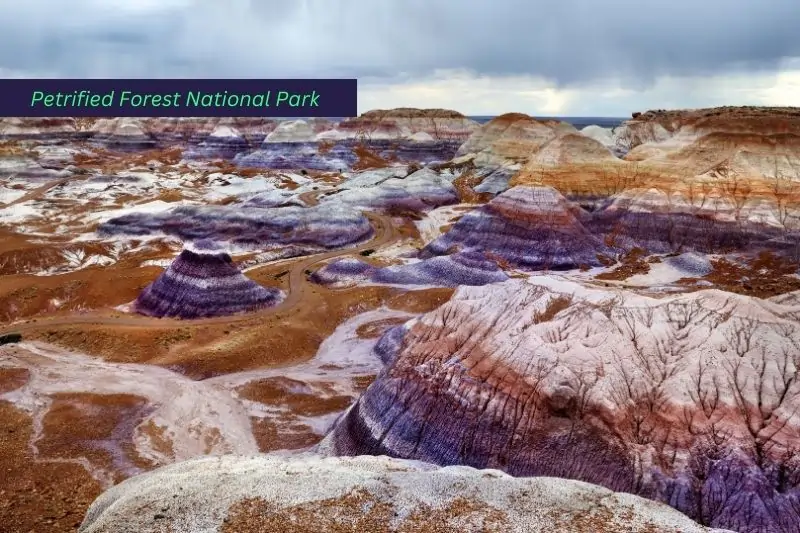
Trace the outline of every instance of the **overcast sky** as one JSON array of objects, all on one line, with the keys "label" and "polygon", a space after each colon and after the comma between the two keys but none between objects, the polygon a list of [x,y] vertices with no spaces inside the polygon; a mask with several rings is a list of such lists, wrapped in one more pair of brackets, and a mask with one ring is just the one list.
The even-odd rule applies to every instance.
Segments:
[{"label": "overcast sky", "polygon": [[0,77],[245,77],[250,78],[359,77],[359,110],[404,106],[452,108],[472,115],[519,111],[533,114],[579,116],[624,116],[641,109],[730,105],[800,105],[800,0],[204,0],[0,0]]}]

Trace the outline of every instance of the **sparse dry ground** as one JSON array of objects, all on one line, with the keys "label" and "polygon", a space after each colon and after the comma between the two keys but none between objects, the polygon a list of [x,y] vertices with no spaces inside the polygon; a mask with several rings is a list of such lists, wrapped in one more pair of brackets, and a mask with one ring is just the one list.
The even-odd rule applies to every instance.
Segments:
[{"label": "sparse dry ground", "polygon": [[82,324],[53,326],[43,325],[24,334],[27,339],[44,341],[59,346],[102,357],[108,361],[147,363],[171,368],[197,379],[257,368],[290,364],[306,360],[313,356],[322,341],[329,336],[338,325],[348,318],[384,305],[391,308],[413,312],[426,312],[446,301],[452,293],[452,289],[435,289],[406,292],[395,288],[371,287],[335,290],[315,286],[308,288],[303,304],[285,312],[243,320],[232,324],[217,324],[194,326],[187,320],[186,326],[136,327]]},{"label": "sparse dry ground", "polygon": [[[80,464],[57,462],[36,462],[31,455],[28,443],[32,434],[31,418],[8,402],[0,401],[0,499],[0,524],[4,533],[60,533],[75,532],[82,521],[88,507],[101,491],[101,487]],[[7,380],[0,376],[0,386],[8,388]]]},{"label": "sparse dry ground", "polygon": [[[426,312],[440,305],[452,295],[453,289],[435,289],[405,292],[395,289],[371,288],[336,291],[321,288],[307,291],[307,299],[302,306],[281,315],[226,326],[194,327],[188,322],[186,328],[117,328],[98,326],[67,326],[50,328],[26,334],[27,339],[39,339],[115,361],[144,362],[177,368],[192,377],[199,378],[257,368],[302,362],[313,356],[321,343],[346,318],[383,305],[411,312]],[[31,433],[31,420],[8,403],[0,403],[0,466],[7,479],[1,484],[0,523],[9,525],[9,533],[36,531],[75,531],[88,506],[102,488],[81,465],[71,462],[35,462],[27,447]],[[132,443],[133,430],[147,414],[149,407],[140,397],[123,394],[101,396],[87,393],[71,393],[52,396],[53,405],[43,420],[42,435],[37,444],[41,457],[71,461],[84,456],[93,467],[114,471],[116,483],[139,470],[148,470],[152,465],[136,453]],[[318,416],[340,411],[349,405],[351,398],[333,394],[325,398],[303,393],[288,393],[272,378],[249,383],[237,391],[243,398],[266,404],[288,406],[292,413],[303,416]],[[317,443],[321,438],[309,428],[284,427],[280,418],[253,418],[251,422],[254,435],[261,451],[303,448]],[[29,377],[25,369],[7,368],[0,370],[0,391],[8,392],[24,385]],[[395,322],[383,322],[366,325],[360,336],[370,338]],[[366,388],[375,376],[362,376],[354,383],[360,391]],[[147,428],[150,435],[163,434],[163,428]],[[163,439],[167,449],[170,439]]]},{"label": "sparse dry ground", "polygon": [[625,280],[635,275],[643,274],[647,274],[650,270],[649,262],[645,260],[647,255],[646,251],[640,248],[634,248],[623,256],[620,260],[621,264],[612,270],[598,274],[595,278],[599,280],[613,280],[618,281]]},{"label": "sparse dry ground", "polygon": [[677,282],[691,288],[701,281],[706,282],[706,286],[698,286],[706,289],[709,282],[715,288],[731,292],[761,298],[767,298],[795,291],[800,290],[800,279],[796,274],[800,269],[800,264],[785,259],[768,252],[765,252],[754,258],[737,263],[727,259],[717,259],[712,261],[713,270],[708,275],[701,278],[683,278]]},{"label": "sparse dry ground", "polygon": [[3,230],[0,237],[0,323],[42,315],[63,314],[79,310],[109,308],[132,301],[142,289],[156,278],[164,270],[154,266],[140,267],[141,263],[148,260],[173,258],[174,252],[167,244],[157,243],[149,249],[130,253],[114,264],[107,266],[94,266],[61,275],[43,276],[16,273],[20,271],[41,272],[64,264],[64,251],[80,251],[88,255],[107,256],[111,248],[100,243],[83,243],[72,245],[57,242],[39,243],[28,237]]}]

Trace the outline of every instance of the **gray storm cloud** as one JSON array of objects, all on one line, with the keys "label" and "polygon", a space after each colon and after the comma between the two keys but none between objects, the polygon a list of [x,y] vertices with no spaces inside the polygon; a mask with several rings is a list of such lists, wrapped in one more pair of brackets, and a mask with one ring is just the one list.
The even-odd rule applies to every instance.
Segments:
[{"label": "gray storm cloud", "polygon": [[0,70],[67,77],[364,77],[390,79],[427,76],[438,69],[467,69],[483,75],[537,75],[563,86],[581,86],[603,78],[619,78],[634,87],[648,85],[656,76],[710,74],[732,70],[769,71],[784,57],[800,56],[800,3],[796,0],[672,0],[666,1],[538,0],[269,0],[123,1],[73,0],[69,2],[0,0]]}]

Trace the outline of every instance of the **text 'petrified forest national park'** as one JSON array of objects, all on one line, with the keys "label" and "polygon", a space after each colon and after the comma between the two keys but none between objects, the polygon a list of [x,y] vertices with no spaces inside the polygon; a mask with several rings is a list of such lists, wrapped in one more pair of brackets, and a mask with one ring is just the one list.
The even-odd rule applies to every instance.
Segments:
[{"label": "text 'petrified forest national park'", "polygon": [[[356,112],[356,80],[0,80],[4,96],[0,111],[7,116],[130,116],[134,117],[159,116],[304,116],[347,116]],[[9,101],[14,102],[14,107],[9,107]]]}]

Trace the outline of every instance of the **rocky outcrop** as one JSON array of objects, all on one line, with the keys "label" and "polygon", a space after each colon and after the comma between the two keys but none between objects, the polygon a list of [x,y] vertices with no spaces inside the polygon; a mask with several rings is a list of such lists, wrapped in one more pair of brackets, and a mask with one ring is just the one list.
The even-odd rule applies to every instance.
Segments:
[{"label": "rocky outcrop", "polygon": [[359,212],[339,204],[305,208],[293,207],[264,208],[236,206],[180,206],[163,213],[134,213],[111,219],[97,228],[100,236],[150,236],[167,235],[176,237],[187,243],[204,239],[238,246],[248,249],[272,249],[289,246],[310,251],[316,251],[350,245],[369,239],[374,233],[369,220]]},{"label": "rocky outcrop", "polygon": [[398,285],[422,285],[452,287],[463,285],[483,285],[507,280],[508,276],[495,263],[479,253],[467,252],[429,259],[409,264],[384,267],[377,267],[355,259],[343,259],[332,263],[322,268],[313,274],[311,279],[320,284],[343,286],[367,283]]},{"label": "rocky outcrop", "polygon": [[396,355],[384,358],[391,363],[340,421],[320,449],[341,455],[374,454],[421,460],[443,465],[462,464],[478,468],[497,468],[516,476],[551,476],[575,479],[665,502],[704,524],[745,533],[772,531],[799,532],[800,522],[796,501],[800,498],[800,464],[795,453],[800,427],[794,414],[800,407],[797,371],[800,360],[800,308],[712,290],[658,298],[602,290],[551,277],[536,277],[479,287],[461,287],[445,305],[400,329],[390,330]]},{"label": "rocky outcrop", "polygon": [[226,253],[185,249],[155,281],[144,289],[133,305],[133,310],[141,314],[158,317],[176,317],[188,319],[230,315],[267,308],[278,304],[283,296],[280,290],[263,287],[243,275],[233,263],[231,257]]},{"label": "rocky outcrop", "polygon": [[606,251],[603,243],[589,232],[576,217],[577,210],[555,190],[549,187],[523,186],[515,187],[498,196],[485,205],[467,213],[453,225],[449,231],[428,245],[421,253],[421,258],[447,254],[457,251],[478,251],[515,267],[532,270],[548,269],[563,270],[599,265],[597,254]]},{"label": "rocky outcrop", "polygon": [[516,479],[496,471],[482,471],[464,467],[438,468],[430,464],[379,457],[323,458],[311,455],[294,456],[267,455],[255,457],[235,457],[203,458],[173,465],[127,480],[104,493],[94,502],[78,532],[83,533],[107,533],[130,530],[140,533],[155,533],[167,529],[177,531],[218,531],[225,533],[249,531],[318,531],[387,532],[436,531],[446,532],[523,533],[606,531],[644,533],[652,531],[692,533],[724,533],[700,526],[666,506],[627,494],[615,493],[590,484],[547,478]]}]

